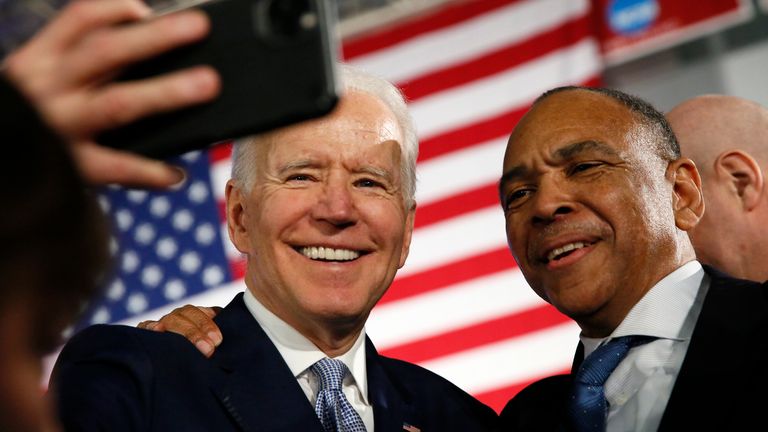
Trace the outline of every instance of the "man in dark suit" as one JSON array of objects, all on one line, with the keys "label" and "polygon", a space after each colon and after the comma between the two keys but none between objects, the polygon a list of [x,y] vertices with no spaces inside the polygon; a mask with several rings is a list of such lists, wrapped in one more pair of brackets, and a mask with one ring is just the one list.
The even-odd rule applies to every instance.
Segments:
[{"label": "man in dark suit", "polygon": [[763,353],[768,350],[768,285],[732,278],[698,263],[687,233],[699,222],[704,210],[699,174],[693,162],[680,156],[678,143],[663,115],[643,101],[614,90],[565,87],[543,94],[515,128],[507,147],[500,187],[509,245],[528,283],[540,296],[577,322],[582,330],[572,374],[546,378],[527,387],[508,403],[501,415],[502,430],[593,430],[626,431],[678,430],[747,430],[762,419],[768,377]]},{"label": "man in dark suit", "polygon": [[150,430],[395,431],[477,431],[493,429],[497,418],[493,411],[447,381],[417,366],[379,356],[363,330],[367,317],[406,260],[413,228],[417,139],[402,96],[390,83],[349,68],[341,69],[346,92],[330,116],[281,129],[236,143],[233,156],[233,173],[226,189],[226,209],[230,241],[247,257],[246,292],[238,296],[215,318],[224,340],[209,360],[180,335],[116,326],[92,326],[74,337],[64,348],[53,371],[51,388],[58,400],[65,430]]}]

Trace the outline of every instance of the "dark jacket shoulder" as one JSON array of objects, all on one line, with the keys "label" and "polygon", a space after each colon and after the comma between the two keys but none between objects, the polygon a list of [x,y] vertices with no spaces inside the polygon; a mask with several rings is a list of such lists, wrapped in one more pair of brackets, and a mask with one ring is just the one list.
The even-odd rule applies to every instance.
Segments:
[{"label": "dark jacket shoulder", "polygon": [[495,411],[443,377],[427,369],[415,364],[392,358],[380,356],[380,360],[384,368],[390,372],[390,379],[402,387],[403,393],[408,394],[425,393],[425,389],[429,389],[428,393],[437,397],[443,397],[450,403],[440,408],[444,410],[450,410],[454,416],[457,409],[469,416],[477,418],[490,426],[495,425],[498,417]]}]

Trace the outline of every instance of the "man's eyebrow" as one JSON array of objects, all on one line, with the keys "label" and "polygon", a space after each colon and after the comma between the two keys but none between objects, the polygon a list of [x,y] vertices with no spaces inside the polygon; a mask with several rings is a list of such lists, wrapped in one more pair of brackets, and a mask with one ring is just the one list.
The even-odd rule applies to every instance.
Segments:
[{"label": "man's eyebrow", "polygon": [[518,165],[513,167],[502,175],[499,182],[500,187],[503,187],[503,185],[526,175],[530,171],[526,166]]},{"label": "man's eyebrow", "polygon": [[589,151],[595,151],[603,154],[607,156],[619,156],[619,154],[614,147],[598,141],[588,140],[567,145],[555,151],[554,156],[557,160],[568,160],[572,159],[578,154]]},{"label": "man's eyebrow", "polygon": [[296,160],[288,162],[278,168],[278,174],[283,174],[297,169],[301,169],[315,166],[317,165],[315,161],[308,159],[299,159],[301,160]]},{"label": "man's eyebrow", "polygon": [[373,166],[365,166],[356,170],[357,173],[367,174],[383,180],[386,182],[391,183],[394,181],[394,177],[392,173],[388,170],[379,167]]},{"label": "man's eyebrow", "polygon": [[[615,148],[602,142],[591,140],[587,140],[570,144],[558,149],[554,153],[554,158],[558,161],[563,161],[572,159],[579,154],[588,151],[595,151],[602,154],[615,157],[620,155]],[[507,184],[527,175],[530,170],[526,167],[522,165],[517,165],[505,172],[501,177],[499,181],[499,187],[500,191]]]}]

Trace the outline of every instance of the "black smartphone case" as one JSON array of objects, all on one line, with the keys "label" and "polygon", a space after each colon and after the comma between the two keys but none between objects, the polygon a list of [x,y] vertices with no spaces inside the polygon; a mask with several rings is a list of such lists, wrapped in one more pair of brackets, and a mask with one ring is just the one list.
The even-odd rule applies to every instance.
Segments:
[{"label": "black smartphone case", "polygon": [[118,79],[135,80],[195,65],[211,64],[221,75],[222,89],[218,98],[210,103],[145,118],[131,124],[105,132],[96,139],[100,144],[160,159],[185,153],[221,142],[265,131],[328,113],[337,103],[338,95],[336,68],[335,9],[325,0],[214,0],[197,6],[208,14],[212,23],[210,35],[202,42],[170,52],[130,68]]}]

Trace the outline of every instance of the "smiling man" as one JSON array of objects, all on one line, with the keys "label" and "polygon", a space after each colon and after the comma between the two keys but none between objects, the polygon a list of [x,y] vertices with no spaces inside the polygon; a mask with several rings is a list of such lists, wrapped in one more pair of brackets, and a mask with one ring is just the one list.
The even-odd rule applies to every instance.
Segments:
[{"label": "smiling man", "polygon": [[345,67],[341,70],[347,92],[329,116],[277,130],[235,145],[232,178],[226,186],[226,210],[230,239],[247,260],[246,289],[215,317],[224,340],[209,360],[181,336],[119,326],[93,326],[73,338],[63,350],[54,369],[52,387],[60,403],[62,420],[67,430],[201,431],[248,430],[271,431],[485,431],[495,427],[496,413],[450,383],[419,366],[379,356],[363,330],[366,319],[407,258],[413,227],[417,140],[404,100],[395,87],[385,81]]},{"label": "smiling man", "polygon": [[564,87],[543,94],[516,127],[508,142],[500,188],[509,246],[528,283],[538,295],[577,322],[582,331],[572,374],[547,378],[528,387],[511,400],[502,414],[502,423],[507,430],[579,430],[640,431],[667,430],[745,430],[761,416],[768,376],[761,353],[768,349],[767,286],[730,278],[697,262],[687,232],[697,225],[704,211],[699,175],[690,159],[681,158],[678,143],[663,115],[643,101],[615,90]]}]

